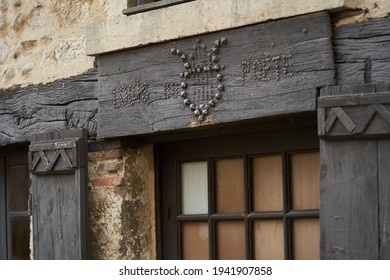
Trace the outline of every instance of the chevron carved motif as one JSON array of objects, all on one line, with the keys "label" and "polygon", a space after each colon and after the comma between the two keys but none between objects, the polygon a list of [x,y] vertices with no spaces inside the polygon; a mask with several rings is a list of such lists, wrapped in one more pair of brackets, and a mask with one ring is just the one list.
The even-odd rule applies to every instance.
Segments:
[{"label": "chevron carved motif", "polygon": [[361,134],[365,132],[369,128],[371,123],[375,116],[379,116],[384,122],[390,131],[390,112],[384,105],[380,104],[372,104],[368,106],[358,118],[350,111],[348,113],[346,108],[338,107],[328,108],[326,112],[327,112],[325,119],[325,134],[328,135],[332,134],[332,130],[337,122],[341,123],[345,129],[350,135]]},{"label": "chevron carved motif", "polygon": [[71,169],[75,167],[73,163],[71,162],[70,158],[65,149],[59,149],[55,150],[53,155],[48,155],[50,154],[42,150],[34,152],[33,154],[32,161],[32,171],[33,169],[34,171],[40,162],[46,171],[50,171],[54,169],[55,164],[61,161],[67,169]]}]

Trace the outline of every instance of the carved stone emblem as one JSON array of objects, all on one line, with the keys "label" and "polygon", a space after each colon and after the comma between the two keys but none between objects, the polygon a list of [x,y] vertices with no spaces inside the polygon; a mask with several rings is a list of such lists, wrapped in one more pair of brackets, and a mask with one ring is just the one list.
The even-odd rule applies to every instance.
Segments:
[{"label": "carved stone emblem", "polygon": [[223,71],[225,69],[225,65],[220,63],[220,59],[219,54],[221,47],[227,45],[227,38],[221,38],[216,40],[213,46],[209,48],[199,39],[196,40],[196,44],[191,47],[193,48],[186,52],[180,49],[174,48],[171,49],[171,53],[180,57],[183,64],[183,71],[179,73],[181,80],[181,89],[180,96],[182,97],[184,105],[189,107],[198,121],[203,121],[207,115],[209,115],[211,108],[216,106],[216,105],[222,97],[222,94],[225,89]]}]

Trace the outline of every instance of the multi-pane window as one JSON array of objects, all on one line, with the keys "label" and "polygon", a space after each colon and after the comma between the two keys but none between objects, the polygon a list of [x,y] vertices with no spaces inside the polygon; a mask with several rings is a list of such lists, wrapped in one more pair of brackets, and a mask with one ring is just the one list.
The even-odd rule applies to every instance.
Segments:
[{"label": "multi-pane window", "polygon": [[[256,149],[238,148],[236,143],[231,142],[231,146],[227,145],[226,156],[222,156],[224,144],[214,155],[212,148],[208,153],[206,145],[203,152],[196,153],[195,160],[179,151],[175,163],[175,179],[165,181],[171,185],[166,191],[176,189],[176,194],[164,194],[169,196],[166,206],[176,207],[175,210],[166,207],[169,218],[164,217],[162,226],[175,237],[175,241],[163,240],[169,236],[164,236],[162,242],[168,242],[166,250],[172,247],[177,252],[166,254],[168,258],[189,259],[319,259],[320,255],[319,207],[320,207],[319,176],[320,167],[318,150],[311,148],[287,149],[283,148],[276,152],[261,152],[265,147],[259,149],[261,153],[253,153]],[[175,181],[175,188],[171,186]]]},{"label": "multi-pane window", "polygon": [[259,156],[251,156],[244,158],[211,159],[207,161],[181,163],[181,212],[177,218],[180,225],[181,259],[208,259],[212,257],[218,259],[243,259],[247,258],[262,259],[283,259],[287,258],[302,259],[319,259],[319,156],[318,152],[301,152]]},{"label": "multi-pane window", "polygon": [[128,15],[134,14],[137,13],[166,7],[178,4],[193,1],[195,0],[128,0],[127,3],[127,9],[123,10],[123,14]]}]

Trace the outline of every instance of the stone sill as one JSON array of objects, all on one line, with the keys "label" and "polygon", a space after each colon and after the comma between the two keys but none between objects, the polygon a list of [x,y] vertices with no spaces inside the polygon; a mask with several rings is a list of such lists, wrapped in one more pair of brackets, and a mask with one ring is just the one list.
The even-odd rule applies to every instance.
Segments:
[{"label": "stone sill", "polygon": [[96,24],[87,28],[86,45],[86,55],[94,56],[164,42],[171,40],[188,37],[255,24],[267,21],[322,11],[331,11],[355,7],[356,3],[364,0],[298,0],[294,1],[276,0],[196,0],[159,9],[151,10],[129,16],[123,16],[118,10],[118,15],[110,18],[100,24]]}]

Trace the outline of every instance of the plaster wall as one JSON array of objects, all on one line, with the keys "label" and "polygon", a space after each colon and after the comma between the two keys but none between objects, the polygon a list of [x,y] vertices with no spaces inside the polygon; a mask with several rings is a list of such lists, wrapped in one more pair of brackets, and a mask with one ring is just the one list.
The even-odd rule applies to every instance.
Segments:
[{"label": "plaster wall", "polygon": [[345,10],[357,9],[362,11],[359,17],[353,15],[351,19],[345,19],[339,24],[361,21],[370,18],[387,16],[390,12],[390,0],[310,0],[297,0],[293,1],[279,0],[199,0],[152,11],[126,16],[121,15],[118,11],[124,8],[126,0],[123,0],[110,4],[109,15],[107,19],[99,24],[87,27],[87,54],[96,55],[160,42],[238,27],[288,17],[326,10],[337,12]]},{"label": "plaster wall", "polygon": [[37,0],[24,1],[20,0],[0,0],[0,88],[7,88],[17,85],[26,86],[30,84],[46,83],[84,73],[95,66],[93,56],[195,35],[243,26],[275,19],[288,17],[325,10],[334,11],[349,9],[356,9],[362,11],[337,20],[336,25],[347,24],[375,17],[384,17],[390,13],[390,0],[298,0],[294,1],[276,0],[199,0],[152,11],[126,16],[122,14],[122,10],[127,7],[127,0],[53,0],[49,1]]}]

